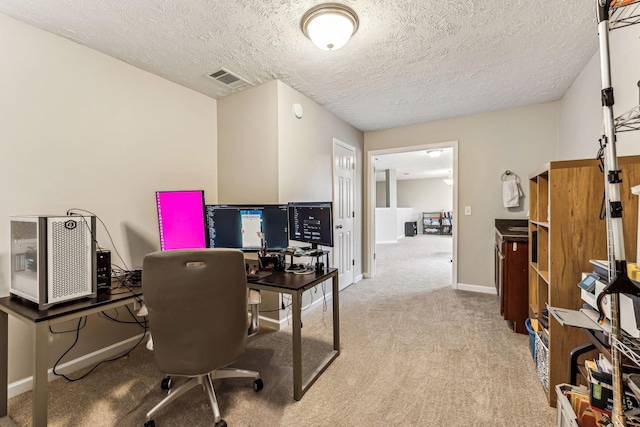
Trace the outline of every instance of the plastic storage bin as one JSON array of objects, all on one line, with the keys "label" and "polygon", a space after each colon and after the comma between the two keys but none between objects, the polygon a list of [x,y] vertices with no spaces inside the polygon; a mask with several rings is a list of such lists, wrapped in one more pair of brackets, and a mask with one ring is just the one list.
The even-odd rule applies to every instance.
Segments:
[{"label": "plastic storage bin", "polygon": [[530,318],[526,318],[528,319],[525,319],[525,326],[529,334],[529,337],[530,341],[529,341],[532,357],[535,361],[535,339],[536,333],[533,329]]}]

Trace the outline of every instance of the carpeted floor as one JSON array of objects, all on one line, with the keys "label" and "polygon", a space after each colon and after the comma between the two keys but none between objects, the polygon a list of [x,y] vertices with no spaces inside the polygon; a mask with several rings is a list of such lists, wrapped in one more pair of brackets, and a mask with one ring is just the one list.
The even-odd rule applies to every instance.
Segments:
[{"label": "carpeted floor", "polygon": [[[555,409],[548,407],[542,388],[535,375],[527,336],[513,333],[499,315],[498,298],[494,295],[455,291],[451,287],[451,237],[421,235],[401,239],[399,244],[377,246],[377,277],[359,282],[340,292],[341,354],[299,402],[293,401],[290,330],[276,331],[264,330],[248,340],[247,350],[236,366],[260,371],[265,387],[259,394],[253,391],[251,381],[235,379],[216,382],[216,392],[223,417],[230,426],[488,426],[550,427],[555,425]],[[58,379],[49,385],[49,427],[106,426],[143,426],[145,412],[164,396],[158,384],[163,375],[154,368],[151,352],[139,347],[126,358],[100,368],[85,379],[74,383]],[[304,362],[308,370],[331,349],[331,305],[329,300],[326,311],[320,306],[303,314]],[[157,427],[212,425],[206,394],[196,387],[155,418]],[[31,397],[29,392],[9,400],[9,413],[18,426],[29,426]]]}]

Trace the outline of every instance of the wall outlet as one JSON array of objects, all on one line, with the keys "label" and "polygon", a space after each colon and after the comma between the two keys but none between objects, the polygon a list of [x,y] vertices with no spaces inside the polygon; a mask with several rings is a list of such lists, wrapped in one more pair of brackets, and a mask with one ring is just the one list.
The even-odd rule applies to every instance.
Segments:
[{"label": "wall outlet", "polygon": [[471,206],[465,206],[464,210],[464,214],[466,215],[470,215],[472,214],[471,211]]}]

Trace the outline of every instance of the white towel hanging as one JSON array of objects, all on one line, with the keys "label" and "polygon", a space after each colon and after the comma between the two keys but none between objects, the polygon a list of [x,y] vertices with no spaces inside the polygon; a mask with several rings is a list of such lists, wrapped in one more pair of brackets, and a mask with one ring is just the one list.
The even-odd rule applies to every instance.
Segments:
[{"label": "white towel hanging", "polygon": [[[519,181],[518,176],[507,170],[502,176],[503,188],[503,203],[504,207],[508,208],[513,207],[518,207],[520,198],[524,196],[524,194],[521,189],[519,185]],[[508,178],[513,175],[513,180]]]}]

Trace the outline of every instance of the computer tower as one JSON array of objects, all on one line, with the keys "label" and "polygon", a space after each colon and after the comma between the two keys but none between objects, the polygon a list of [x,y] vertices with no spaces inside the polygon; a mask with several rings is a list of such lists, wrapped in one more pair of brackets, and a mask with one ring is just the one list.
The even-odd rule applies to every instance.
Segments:
[{"label": "computer tower", "polygon": [[97,296],[96,247],[94,235],[96,221],[94,216],[77,216],[51,215],[49,216],[21,216],[11,217],[11,270],[10,293],[37,304],[39,310],[45,310],[55,304],[86,297],[93,297]]},{"label": "computer tower", "polygon": [[102,249],[97,251],[96,256],[97,262],[96,266],[97,276],[97,291],[105,290],[109,290],[111,287],[111,251]]}]

